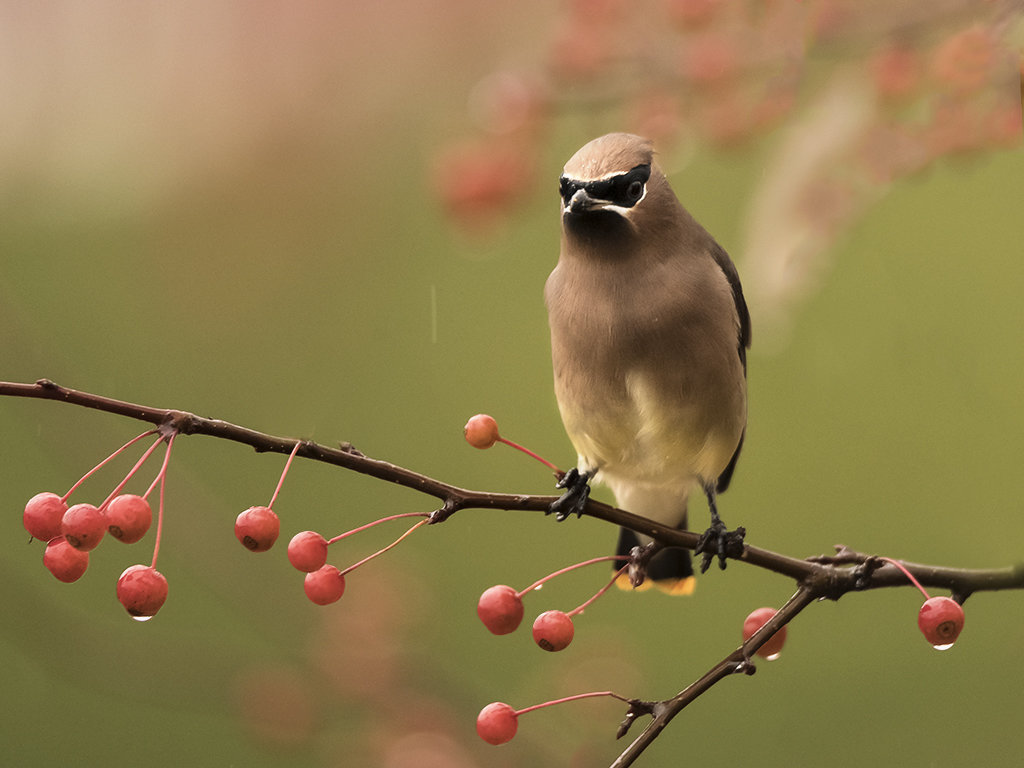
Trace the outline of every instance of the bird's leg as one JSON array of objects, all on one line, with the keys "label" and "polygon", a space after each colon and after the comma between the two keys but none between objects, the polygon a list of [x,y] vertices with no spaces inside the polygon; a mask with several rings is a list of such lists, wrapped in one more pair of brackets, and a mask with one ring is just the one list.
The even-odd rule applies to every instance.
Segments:
[{"label": "bird's leg", "polygon": [[717,555],[721,569],[726,569],[726,559],[730,556],[737,557],[742,554],[745,528],[739,527],[732,531],[728,530],[718,514],[715,489],[713,485],[709,485],[704,488],[709,504],[711,516],[711,525],[700,537],[695,549],[695,554],[703,555],[700,569],[701,573],[706,572],[715,556]]},{"label": "bird's leg", "polygon": [[548,514],[555,513],[557,522],[563,521],[570,515],[574,513],[579,517],[583,514],[590,492],[589,480],[592,473],[572,468],[557,482],[556,487],[565,489],[564,493],[548,507]]}]

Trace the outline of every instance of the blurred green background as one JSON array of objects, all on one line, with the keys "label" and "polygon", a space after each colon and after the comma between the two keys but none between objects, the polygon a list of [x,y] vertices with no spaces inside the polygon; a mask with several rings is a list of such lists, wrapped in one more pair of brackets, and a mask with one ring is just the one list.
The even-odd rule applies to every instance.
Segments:
[{"label": "blurred green background", "polygon": [[[4,134],[0,139],[0,378],[21,382],[46,376],[68,386],[323,442],[350,441],[362,451],[471,488],[550,493],[550,474],[508,450],[474,451],[461,439],[464,420],[482,410],[496,416],[504,434],[568,467],[573,460],[552,396],[542,284],[558,255],[554,179],[577,146],[614,125],[580,116],[560,121],[536,161],[543,181],[503,226],[484,235],[459,232],[444,216],[430,180],[440,147],[466,135],[467,93],[489,72],[536,56],[555,4],[530,0],[511,6],[465,2],[303,5],[183,3],[173,8],[115,2],[37,6],[2,3]],[[170,582],[170,600],[151,623],[131,622],[113,595],[122,569],[151,558],[152,533],[130,550],[107,539],[78,584],[61,585],[41,567],[41,543],[26,543],[21,507],[37,491],[64,492],[82,473],[144,427],[126,419],[45,401],[3,399],[0,403],[0,540],[7,544],[0,565],[0,752],[6,765],[431,766],[586,766],[608,764],[623,746],[612,738],[623,708],[600,699],[526,715],[512,744],[490,748],[473,731],[478,708],[497,699],[518,707],[595,688],[648,699],[672,696],[733,648],[750,609],[783,603],[794,589],[786,579],[738,565],[704,576],[693,599],[611,593],[578,618],[574,644],[560,655],[540,652],[525,626],[509,637],[491,637],[474,616],[478,593],[495,582],[524,586],[552,569],[611,551],[615,531],[591,519],[557,524],[536,514],[470,511],[416,534],[389,555],[352,574],[343,600],[323,609],[308,602],[283,546],[300,529],[332,535],[389,513],[431,510],[431,499],[326,466],[297,462],[278,500],[282,539],[270,553],[253,556],[236,542],[231,525],[239,510],[269,500],[285,458],[200,436],[177,440],[169,472],[165,534],[158,566]],[[742,462],[722,509],[727,523],[747,525],[750,542],[799,557],[822,553],[837,543],[911,560],[966,567],[1004,566],[1024,558],[1022,343],[1024,153],[1014,149],[945,162],[896,187],[834,245],[819,290],[797,306],[786,338],[759,338],[756,313],[750,368],[750,425]],[[639,764],[1019,765],[1024,749],[1024,614],[1019,593],[975,595],[967,604],[967,628],[953,651],[930,650],[915,628],[919,597],[909,589],[880,591],[810,607],[792,626],[781,660],[715,687],[672,724]],[[671,180],[686,205],[740,262],[745,201],[764,167],[766,148],[757,143],[740,151],[699,153]],[[563,577],[527,599],[527,621],[545,609],[574,607],[605,581],[604,567]],[[399,535],[396,522],[331,548],[331,561],[345,566]],[[101,500],[132,463],[128,457],[85,485],[78,500]],[[141,493],[158,467],[154,461],[130,489]]]}]

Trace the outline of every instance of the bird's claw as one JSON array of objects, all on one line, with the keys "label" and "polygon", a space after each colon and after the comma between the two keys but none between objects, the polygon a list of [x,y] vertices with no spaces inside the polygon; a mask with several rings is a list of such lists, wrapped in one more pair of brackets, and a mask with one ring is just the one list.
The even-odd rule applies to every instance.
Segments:
[{"label": "bird's claw", "polygon": [[547,514],[555,513],[557,521],[562,522],[570,515],[574,513],[580,518],[585,509],[591,490],[589,485],[590,473],[586,472],[581,472],[576,468],[572,468],[557,482],[556,487],[565,489],[564,493],[549,506]]},{"label": "bird's claw", "polygon": [[714,558],[718,557],[720,568],[724,570],[727,565],[726,561],[728,557],[738,557],[742,555],[744,546],[745,528],[739,527],[730,532],[721,520],[715,519],[712,524],[700,537],[694,551],[696,555],[703,555],[700,570],[702,574],[706,572]]}]

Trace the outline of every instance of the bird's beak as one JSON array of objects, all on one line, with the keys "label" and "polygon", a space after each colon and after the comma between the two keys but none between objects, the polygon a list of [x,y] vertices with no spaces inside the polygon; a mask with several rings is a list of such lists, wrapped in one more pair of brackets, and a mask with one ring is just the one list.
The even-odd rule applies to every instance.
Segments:
[{"label": "bird's beak", "polygon": [[575,192],[570,200],[565,204],[563,213],[577,214],[598,208],[602,206],[602,202],[589,196],[585,189],[581,188]]}]

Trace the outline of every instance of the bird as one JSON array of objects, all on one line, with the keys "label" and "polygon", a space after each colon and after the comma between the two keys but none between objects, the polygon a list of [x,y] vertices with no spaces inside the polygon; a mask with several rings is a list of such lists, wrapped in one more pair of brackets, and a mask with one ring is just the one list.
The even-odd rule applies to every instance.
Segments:
[{"label": "bird", "polygon": [[[549,508],[560,520],[584,510],[593,480],[610,487],[620,508],[665,525],[685,530],[689,496],[698,489],[707,497],[712,523],[700,538],[695,553],[703,555],[702,573],[717,555],[723,569],[728,555],[742,549],[743,527],[728,532],[717,511],[717,496],[728,488],[745,438],[747,418],[747,351],[751,342],[751,323],[737,269],[724,249],[683,207],[656,161],[651,140],[627,133],[610,133],[588,142],[567,160],[560,178],[561,234],[559,258],[543,289],[550,327],[554,390],[563,425],[578,456],[577,465],[558,482],[565,491]],[[669,546],[656,552],[639,577],[634,576],[623,588],[654,585],[671,594],[690,594],[695,586],[692,560],[687,549]],[[627,555],[652,540],[622,527],[616,554]]]}]

